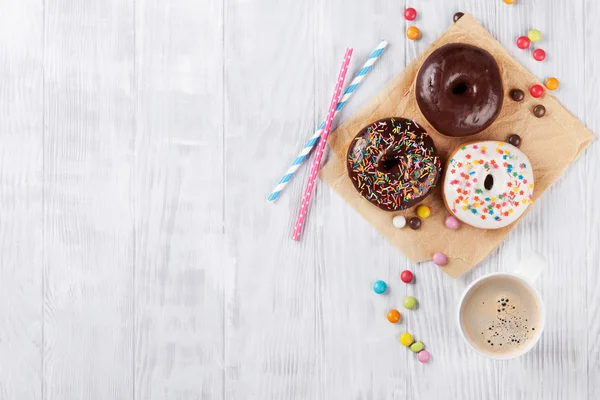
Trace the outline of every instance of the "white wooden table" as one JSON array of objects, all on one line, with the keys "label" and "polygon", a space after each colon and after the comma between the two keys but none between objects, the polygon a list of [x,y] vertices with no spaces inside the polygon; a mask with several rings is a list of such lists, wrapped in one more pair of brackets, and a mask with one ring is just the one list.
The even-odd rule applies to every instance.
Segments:
[{"label": "white wooden table", "polygon": [[[455,11],[471,11],[520,61],[541,78],[557,76],[561,83],[557,98],[596,133],[600,133],[600,24],[600,2],[593,0],[519,0],[511,7],[498,0],[0,0],[0,399],[599,399],[600,391],[600,152],[595,142],[490,257],[461,279],[453,280],[431,264],[412,265],[323,184],[319,184],[301,243],[289,239],[308,169],[304,168],[274,206],[265,201],[268,192],[324,115],[345,46],[355,47],[355,68],[382,37],[391,42],[387,51],[340,117],[347,118],[450,25]],[[517,361],[492,362],[475,355],[459,339],[454,323],[455,301],[468,283],[489,271],[510,270],[529,247],[543,252],[552,264],[538,283],[549,312],[544,338],[532,352]],[[515,38],[532,27],[541,30],[548,59],[540,64],[514,45]],[[397,328],[385,322],[386,308],[397,305],[408,292],[420,300],[420,310],[407,313]],[[406,329],[425,342],[433,357],[423,366],[396,339]],[[423,38],[415,43],[405,40],[404,7],[416,6]],[[386,279],[392,288],[387,297],[375,297],[370,288],[375,279]],[[417,285],[401,285],[397,275],[407,267],[416,272]]]}]

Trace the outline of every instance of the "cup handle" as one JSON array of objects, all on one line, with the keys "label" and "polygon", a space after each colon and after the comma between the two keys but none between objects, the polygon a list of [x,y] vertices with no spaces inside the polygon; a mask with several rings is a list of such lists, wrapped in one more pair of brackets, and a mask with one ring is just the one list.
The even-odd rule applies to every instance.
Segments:
[{"label": "cup handle", "polygon": [[515,270],[514,273],[521,276],[531,283],[534,283],[539,276],[542,271],[544,270],[548,263],[545,257],[538,253],[533,250],[529,255],[520,261]]}]

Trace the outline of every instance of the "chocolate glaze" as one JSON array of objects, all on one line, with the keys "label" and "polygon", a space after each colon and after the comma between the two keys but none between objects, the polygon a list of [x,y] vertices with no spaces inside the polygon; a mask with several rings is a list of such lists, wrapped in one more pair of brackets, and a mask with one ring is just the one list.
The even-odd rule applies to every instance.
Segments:
[{"label": "chocolate glaze", "polygon": [[429,194],[441,176],[441,163],[432,139],[425,130],[413,121],[402,118],[389,118],[377,121],[362,129],[352,141],[348,149],[346,165],[352,183],[362,197],[381,209],[387,211],[403,210],[417,204]]},{"label": "chocolate glaze", "polygon": [[425,61],[419,71],[416,81],[416,100],[423,115],[431,125],[443,135],[455,137],[463,137],[473,135],[480,132],[492,124],[499,114],[503,103],[503,87],[499,68],[492,55],[483,49],[467,44],[452,43],[443,46],[433,52]]}]

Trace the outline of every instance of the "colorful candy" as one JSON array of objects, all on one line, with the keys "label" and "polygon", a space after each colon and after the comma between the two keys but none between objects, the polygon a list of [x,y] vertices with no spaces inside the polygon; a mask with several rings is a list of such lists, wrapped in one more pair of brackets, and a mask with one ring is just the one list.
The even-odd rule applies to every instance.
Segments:
[{"label": "colorful candy", "polygon": [[414,342],[410,347],[410,348],[413,352],[417,353],[421,352],[424,348],[424,343],[420,341],[416,342]]},{"label": "colorful candy", "polygon": [[421,225],[422,224],[420,219],[417,217],[413,217],[409,219],[408,223],[410,228],[414,230],[416,230],[420,229]]},{"label": "colorful candy", "polygon": [[519,147],[520,147],[521,142],[521,138],[519,135],[515,134],[511,134],[507,139],[507,142],[512,145],[518,148]]},{"label": "colorful candy", "polygon": [[407,8],[404,12],[404,16],[406,20],[412,21],[416,19],[417,15],[417,11],[413,8]]},{"label": "colorful candy", "polygon": [[527,35],[531,42],[535,43],[541,40],[542,36],[540,31],[536,29],[531,29],[530,31],[529,29],[528,35]]},{"label": "colorful candy", "polygon": [[452,216],[446,217],[445,224],[448,229],[456,230],[460,226],[460,222],[459,221],[456,217]]},{"label": "colorful candy", "polygon": [[529,38],[525,36],[520,36],[517,40],[517,42],[516,43],[518,48],[522,49],[526,49],[530,46],[531,42]]},{"label": "colorful candy", "polygon": [[533,58],[537,61],[542,61],[546,58],[546,54],[544,50],[542,49],[537,49],[533,51]]},{"label": "colorful candy", "polygon": [[404,307],[407,309],[413,309],[417,304],[417,300],[412,296],[406,296],[403,302]]},{"label": "colorful candy", "polygon": [[405,346],[407,347],[411,345],[413,342],[413,337],[410,333],[406,332],[400,336],[400,343]]},{"label": "colorful candy", "polygon": [[383,281],[381,280],[379,280],[375,282],[373,286],[373,291],[378,294],[382,294],[386,292],[387,288],[387,284]]},{"label": "colorful candy", "polygon": [[539,104],[534,107],[533,110],[532,109],[534,115],[538,118],[539,118],[543,117],[546,113],[546,109],[543,105]]},{"label": "colorful candy", "polygon": [[412,26],[407,29],[406,34],[407,38],[411,40],[418,40],[421,35],[420,31],[416,26]]},{"label": "colorful candy", "polygon": [[550,90],[556,90],[559,86],[559,82],[557,78],[551,77],[552,78],[548,78],[545,83],[546,88]]},{"label": "colorful candy", "polygon": [[432,259],[435,264],[439,266],[443,266],[447,264],[447,258],[443,253],[439,252],[434,254]]},{"label": "colorful candy", "polygon": [[400,320],[401,316],[400,312],[394,309],[391,309],[387,314],[387,320],[391,323],[398,323]]},{"label": "colorful candy", "polygon": [[537,84],[530,87],[530,93],[533,97],[538,98],[542,96],[544,92],[544,90],[542,86]]},{"label": "colorful candy", "polygon": [[505,3],[510,5],[515,3],[517,1],[515,0],[504,0]]},{"label": "colorful candy", "polygon": [[429,207],[428,207],[424,205],[420,205],[419,207],[418,205],[416,212],[418,216],[422,219],[425,219],[429,217],[431,212]]},{"label": "colorful candy", "polygon": [[525,95],[523,91],[519,89],[512,89],[509,94],[510,96],[514,101],[519,102],[523,100]]},{"label": "colorful candy", "polygon": [[401,279],[404,283],[408,283],[412,282],[413,278],[414,277],[412,272],[409,270],[405,270],[401,273],[400,277]]},{"label": "colorful candy", "polygon": [[425,363],[427,363],[430,359],[430,353],[426,350],[422,350],[417,354],[417,358],[420,362]]},{"label": "colorful candy", "polygon": [[395,216],[392,221],[394,227],[399,229],[403,228],[406,224],[406,220],[404,216],[398,215],[399,216]]}]

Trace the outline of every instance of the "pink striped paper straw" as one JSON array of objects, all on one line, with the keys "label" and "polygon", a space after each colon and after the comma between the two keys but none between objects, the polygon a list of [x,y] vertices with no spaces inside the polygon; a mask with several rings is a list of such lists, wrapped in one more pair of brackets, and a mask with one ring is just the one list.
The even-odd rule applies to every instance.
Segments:
[{"label": "pink striped paper straw", "polygon": [[318,145],[306,187],[302,199],[301,207],[298,215],[292,237],[292,239],[298,241],[300,237],[314,188],[323,153],[326,146],[328,137],[330,132],[337,104],[340,98],[342,89],[352,54],[353,49],[347,48],[330,105],[321,139]]}]

